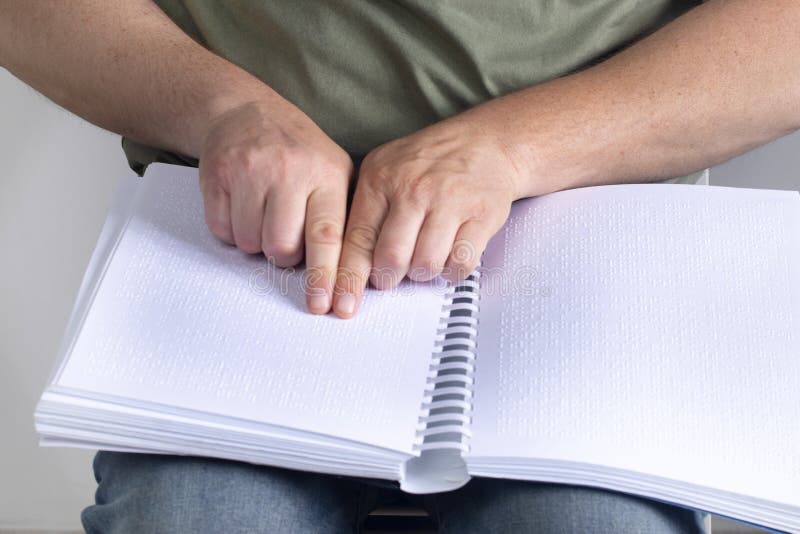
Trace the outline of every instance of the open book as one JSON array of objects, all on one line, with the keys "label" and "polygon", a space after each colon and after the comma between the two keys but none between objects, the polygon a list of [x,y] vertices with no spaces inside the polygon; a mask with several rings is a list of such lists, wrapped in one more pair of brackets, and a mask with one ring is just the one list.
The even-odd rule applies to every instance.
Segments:
[{"label": "open book", "polygon": [[408,492],[442,492],[464,485],[472,475],[587,485],[637,494],[780,529],[800,530],[800,197],[798,193],[677,185],[620,185],[573,190],[517,202],[505,227],[491,241],[478,271],[456,286],[405,282],[392,291],[368,290],[358,315],[351,320],[306,314],[302,268],[281,270],[216,240],[206,229],[196,170],[154,164],[143,179],[131,178],[119,190],[85,276],[64,340],[61,358],[34,415],[43,444],[220,457],[303,470],[395,480]]}]

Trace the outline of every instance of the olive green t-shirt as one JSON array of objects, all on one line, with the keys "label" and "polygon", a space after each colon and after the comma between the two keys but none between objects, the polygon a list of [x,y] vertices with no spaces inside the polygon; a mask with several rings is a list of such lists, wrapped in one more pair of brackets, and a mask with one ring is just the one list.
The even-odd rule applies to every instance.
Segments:
[{"label": "olive green t-shirt", "polygon": [[[156,0],[160,7],[186,32],[209,49],[246,69],[300,108],[357,161],[376,146],[415,131],[486,100],[561,76],[602,60],[695,6],[698,0],[216,0]],[[123,146],[132,168],[140,173],[153,161],[195,164],[191,159],[125,140]],[[693,176],[680,181],[695,181]]]}]

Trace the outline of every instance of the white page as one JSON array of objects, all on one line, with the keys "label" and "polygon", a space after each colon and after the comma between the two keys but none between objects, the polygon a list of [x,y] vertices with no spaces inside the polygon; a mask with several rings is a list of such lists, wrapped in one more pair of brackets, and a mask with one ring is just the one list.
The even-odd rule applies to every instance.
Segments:
[{"label": "white page", "polygon": [[442,305],[444,288],[429,284],[406,284],[393,292],[368,292],[356,317],[346,321],[329,316],[312,316],[305,311],[303,272],[271,268],[262,256],[245,254],[216,240],[205,226],[196,170],[158,165],[151,168],[137,192],[135,212],[117,248],[57,385],[323,433],[410,453]]},{"label": "white page", "polygon": [[796,502],[800,467],[800,205],[798,193],[690,186],[632,185],[574,190],[517,203],[505,228],[489,243],[482,275],[472,456],[518,456],[595,463],[686,481],[782,502]]}]

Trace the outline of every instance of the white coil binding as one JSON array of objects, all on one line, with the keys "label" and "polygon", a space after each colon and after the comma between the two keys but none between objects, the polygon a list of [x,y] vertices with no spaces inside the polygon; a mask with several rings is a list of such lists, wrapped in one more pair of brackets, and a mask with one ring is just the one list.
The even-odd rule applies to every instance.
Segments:
[{"label": "white coil binding", "polygon": [[468,452],[471,435],[470,428],[472,409],[478,315],[478,294],[480,272],[476,270],[466,279],[455,284],[447,296],[430,365],[427,385],[421,409],[414,449],[421,453],[432,450],[453,449],[460,454]]}]

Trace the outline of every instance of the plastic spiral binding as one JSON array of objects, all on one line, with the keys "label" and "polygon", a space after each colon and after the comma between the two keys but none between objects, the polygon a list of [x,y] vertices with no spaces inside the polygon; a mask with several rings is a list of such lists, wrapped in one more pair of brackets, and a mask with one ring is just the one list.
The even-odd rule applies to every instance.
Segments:
[{"label": "plastic spiral binding", "polygon": [[479,308],[478,293],[480,272],[476,270],[468,277],[459,283],[448,293],[440,321],[440,327],[432,357],[417,433],[415,449],[424,455],[425,451],[448,449],[458,450],[459,454],[468,452],[471,435],[470,426],[471,419],[476,351],[476,340]]}]

